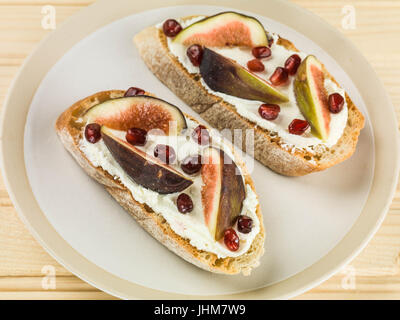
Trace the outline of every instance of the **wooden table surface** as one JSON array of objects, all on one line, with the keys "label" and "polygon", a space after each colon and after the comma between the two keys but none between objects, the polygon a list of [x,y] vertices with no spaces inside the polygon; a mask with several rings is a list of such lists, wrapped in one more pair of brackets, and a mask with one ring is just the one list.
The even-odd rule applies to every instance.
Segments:
[{"label": "wooden table surface", "polygon": [[[3,182],[0,177],[0,299],[109,299],[113,298],[77,278],[50,257],[33,238],[19,218],[9,198]],[[400,1],[366,1],[356,0],[348,1],[328,0],[324,1],[296,0],[294,2],[320,16],[347,36],[364,54],[385,84],[395,106],[397,119],[400,118]],[[400,189],[399,187],[383,225],[363,252],[341,271],[317,287],[298,297],[300,299],[400,299]],[[41,39],[51,31],[42,28],[42,7],[51,4],[56,10],[57,25],[82,8],[94,2],[93,0],[0,0],[0,106],[2,106],[10,84],[24,60],[32,51]],[[56,275],[56,288],[46,286],[49,282],[45,276],[46,270],[54,270]],[[352,28],[351,13],[354,8],[356,28]]]}]

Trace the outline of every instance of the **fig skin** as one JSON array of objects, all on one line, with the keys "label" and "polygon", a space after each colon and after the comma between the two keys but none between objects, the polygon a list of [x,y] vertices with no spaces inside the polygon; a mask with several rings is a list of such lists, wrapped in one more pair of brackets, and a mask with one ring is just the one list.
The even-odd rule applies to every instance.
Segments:
[{"label": "fig skin", "polygon": [[200,72],[202,77],[205,82],[212,90],[245,99],[260,101],[267,103],[277,104],[289,101],[287,97],[267,82],[253,74],[237,63],[207,48],[204,48],[203,57],[200,66]]},{"label": "fig skin", "polygon": [[[312,134],[323,141],[327,141],[329,134],[329,127],[331,118],[328,103],[328,96],[324,84],[324,74],[323,67],[319,61],[313,56],[309,54],[301,63],[298,69],[294,82],[294,90],[297,102],[300,110],[310,125]],[[317,94],[313,94],[315,90]]]},{"label": "fig skin", "polygon": [[262,24],[254,17],[231,11],[226,11],[210,16],[206,17],[196,22],[185,28],[174,38],[173,42],[181,43],[187,46],[194,44],[209,46],[215,46],[219,47],[228,45],[247,46],[245,47],[268,46],[268,36]]},{"label": "fig skin", "polygon": [[[116,130],[126,131],[133,127],[149,131],[155,129],[160,129],[167,135],[173,135],[178,134],[187,127],[185,116],[179,108],[161,99],[145,95],[134,96],[111,99],[94,106],[87,111],[85,115],[85,119]],[[174,122],[170,128],[170,121]]]},{"label": "fig skin", "polygon": [[[202,188],[202,199],[206,223],[212,235],[216,241],[220,240],[224,235],[225,230],[233,226],[242,209],[243,201],[246,195],[243,179],[238,168],[232,159],[225,153],[222,150],[211,147],[208,149],[209,153],[208,158],[202,166],[201,173],[204,184]],[[218,197],[218,205],[212,206],[214,202],[214,197]]]},{"label": "fig skin", "polygon": [[133,181],[146,188],[161,194],[168,194],[182,191],[194,183],[191,180],[187,179],[177,171],[167,165],[148,155],[144,152],[116,137],[104,126],[102,126],[101,133],[104,142],[114,158]]}]

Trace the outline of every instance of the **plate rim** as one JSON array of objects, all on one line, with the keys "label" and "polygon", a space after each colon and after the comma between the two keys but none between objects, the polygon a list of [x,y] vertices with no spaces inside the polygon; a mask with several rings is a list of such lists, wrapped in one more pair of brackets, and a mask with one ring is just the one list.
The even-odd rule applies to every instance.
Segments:
[{"label": "plate rim", "polygon": [[[121,0],[114,0],[112,4],[106,0],[100,0],[76,13],[51,33],[45,37],[25,61],[10,85],[3,107],[0,126],[0,156],[1,170],[6,188],[19,216],[34,237],[48,253],[67,269],[80,278],[105,292],[121,298],[182,299],[189,298],[204,299],[206,296],[195,296],[171,293],[152,289],[124,280],[104,270],[88,260],[71,247],[55,230],[42,212],[33,196],[25,170],[23,147],[23,138],[26,118],[33,95],[45,75],[62,55],[77,42],[102,26],[129,15],[156,8],[180,5],[194,5],[199,4],[194,0],[155,0],[137,5]],[[289,298],[304,292],[324,281],[356,256],[367,244],[378,229],[384,219],[396,189],[398,176],[400,169],[400,145],[394,108],[380,80],[372,68],[354,45],[338,31],[316,15],[292,3],[276,0],[271,0],[264,6],[276,13],[283,9],[288,13],[284,20],[274,19],[289,26],[317,43],[333,57],[335,56],[317,41],[292,26],[290,22],[299,12],[322,24],[325,29],[345,43],[346,47],[362,60],[357,62],[365,67],[363,73],[373,74],[380,96],[391,112],[391,125],[385,126],[385,132],[394,125],[396,132],[393,137],[395,147],[392,151],[393,157],[391,183],[386,185],[385,195],[376,218],[371,221],[372,226],[362,239],[352,239],[353,231],[365,209],[370,198],[372,187],[366,204],[360,216],[346,235],[331,251],[311,266],[287,279],[266,287],[242,293],[227,295],[207,296],[206,298],[228,299]],[[66,50],[59,48],[53,51],[48,60],[33,67],[32,62],[36,60],[57,41],[57,36],[68,33],[71,38],[67,39]],[[17,133],[13,134],[6,130],[10,119],[14,122],[18,121],[15,111],[10,109],[12,105],[18,105],[20,110],[25,105],[25,111],[21,134],[19,125]],[[201,5],[229,6],[238,10],[254,11],[239,0],[235,0],[219,2],[206,0]],[[10,138],[18,140],[23,150],[12,150],[8,147]],[[349,240],[357,241],[350,251],[337,249]],[[72,34],[78,31],[79,22],[91,16],[90,22],[85,20],[87,30]],[[26,215],[28,202],[41,219],[33,219],[32,214]],[[21,157],[23,163],[22,172],[17,173],[13,167]],[[375,143],[383,140],[379,131],[373,130]],[[29,97],[17,96],[23,89],[32,93]],[[21,200],[21,190],[30,193],[29,201],[25,198]],[[377,162],[375,158],[373,186],[377,177]],[[339,262],[332,262],[332,254],[336,249],[337,255]],[[99,21],[100,15],[107,11],[107,19]],[[26,180],[16,182],[15,176],[22,175]],[[36,78],[35,85],[26,80],[30,76]],[[316,276],[312,274],[318,268],[325,270]],[[270,17],[264,11],[258,14]],[[309,31],[310,23],[304,29]],[[43,234],[44,228],[48,234]]]}]

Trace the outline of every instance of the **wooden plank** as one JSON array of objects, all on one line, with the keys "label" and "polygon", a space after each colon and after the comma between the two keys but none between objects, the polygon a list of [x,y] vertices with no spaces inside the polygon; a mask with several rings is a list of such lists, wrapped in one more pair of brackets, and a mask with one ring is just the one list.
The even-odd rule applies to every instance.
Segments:
[{"label": "wooden plank", "polygon": [[[0,11],[0,44],[0,66],[20,66],[25,59],[33,50],[36,46],[51,30],[46,30],[42,28],[42,22],[43,16],[41,12],[41,7],[35,6],[25,6],[3,5]],[[80,6],[56,6],[56,23],[59,24],[83,7]]]},{"label": "wooden plank", "polygon": [[55,276],[54,289],[45,289],[49,286],[46,286],[46,279],[42,276],[32,277],[34,276],[22,276],[18,277],[0,277],[0,292],[5,292],[16,291],[20,292],[29,291],[75,291],[94,292],[99,291],[91,286],[85,282],[73,276]]},{"label": "wooden plank", "polygon": [[[0,299],[108,299],[110,296],[94,288],[72,275],[51,258],[36,242],[17,216],[0,177]],[[346,35],[362,52],[374,68],[388,90],[396,109],[397,118],[400,124],[400,49],[398,38],[400,31],[400,1],[344,1],[328,0],[324,1],[296,0],[294,2],[315,13]],[[298,297],[300,299],[387,299],[400,299],[400,186],[399,186],[387,217],[377,234],[359,256],[346,268],[316,288]],[[0,105],[1,107],[12,79],[25,59],[41,39],[51,31],[41,28],[41,8],[45,5],[52,5],[56,8],[58,24],[83,7],[95,2],[91,0],[24,0],[20,1],[0,0]],[[342,7],[349,4],[354,6],[356,14],[356,30],[347,30],[342,28]],[[42,285],[43,275],[42,270],[43,266],[51,266],[55,268],[57,286],[55,290],[43,290]],[[354,288],[348,285],[349,272],[355,272]]]},{"label": "wooden plank", "polygon": [[24,225],[19,219],[15,210],[12,206],[0,206],[0,213],[0,276],[19,276],[23,275],[36,276],[42,275],[42,268],[47,265],[54,266],[57,275],[70,275],[70,273],[53,260],[34,239]]},{"label": "wooden plank", "polygon": [[29,6],[43,6],[47,5],[60,6],[76,6],[85,7],[95,2],[97,0],[42,0],[0,0],[0,6],[24,6],[22,7]]},{"label": "wooden plank", "polygon": [[100,291],[90,292],[74,291],[76,292],[60,291],[27,291],[25,292],[11,291],[9,292],[0,292],[0,300],[115,300],[118,299],[105,293]]}]

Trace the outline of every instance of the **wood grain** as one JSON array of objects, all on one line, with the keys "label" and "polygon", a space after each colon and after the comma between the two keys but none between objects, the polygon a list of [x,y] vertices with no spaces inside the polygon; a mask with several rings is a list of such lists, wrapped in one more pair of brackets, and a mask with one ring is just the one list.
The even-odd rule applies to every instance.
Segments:
[{"label": "wood grain", "polygon": [[[4,184],[0,178],[0,299],[114,299],[72,275],[47,254],[36,242],[18,217],[8,196]],[[374,68],[383,82],[391,97],[396,110],[397,119],[400,120],[400,44],[398,40],[400,32],[400,1],[347,1],[327,0],[323,1],[295,0],[293,2],[315,13],[346,35],[363,53]],[[343,270],[312,290],[295,299],[400,299],[400,188],[398,187],[395,197],[383,225],[363,252]],[[26,0],[22,1],[0,0],[0,105],[2,106],[8,89],[13,78],[26,57],[49,32],[41,27],[41,8],[45,5],[54,5],[57,13],[57,24],[62,23],[66,18],[95,1],[65,0]],[[349,4],[354,6],[356,14],[356,28],[352,30],[342,29],[342,7]],[[42,289],[43,274],[42,270],[43,266],[53,266],[56,273],[56,288],[47,290]],[[353,284],[351,275],[355,275]]]}]

